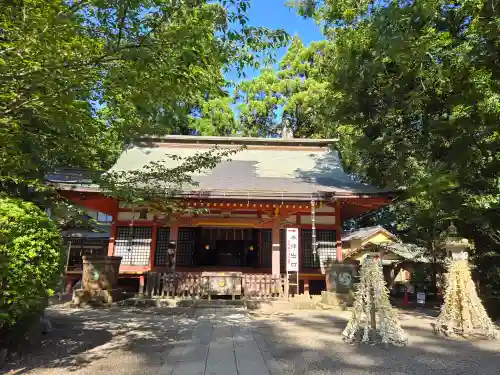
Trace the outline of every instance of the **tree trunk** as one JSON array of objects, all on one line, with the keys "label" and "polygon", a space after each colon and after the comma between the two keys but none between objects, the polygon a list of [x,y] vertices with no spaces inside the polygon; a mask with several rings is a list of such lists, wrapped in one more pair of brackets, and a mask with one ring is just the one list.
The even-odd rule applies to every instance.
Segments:
[{"label": "tree trunk", "polygon": [[431,266],[431,285],[435,290],[437,287],[437,256],[436,252],[435,243],[434,241],[431,241],[430,245],[431,249],[431,255],[432,259]]}]

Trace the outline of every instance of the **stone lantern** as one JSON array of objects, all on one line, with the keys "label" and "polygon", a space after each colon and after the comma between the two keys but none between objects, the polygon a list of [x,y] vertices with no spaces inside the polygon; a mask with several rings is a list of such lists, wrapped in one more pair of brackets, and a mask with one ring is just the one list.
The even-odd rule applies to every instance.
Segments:
[{"label": "stone lantern", "polygon": [[471,245],[467,239],[461,237],[457,235],[457,229],[452,222],[448,229],[445,237],[441,244],[446,251],[447,257],[453,260],[468,260],[468,251],[471,247]]},{"label": "stone lantern", "polygon": [[477,288],[474,283],[471,272],[471,267],[468,261],[468,249],[473,248],[467,239],[458,236],[455,226],[451,224],[444,238],[439,245],[446,250],[447,255],[451,261],[447,263],[447,270],[444,294],[444,303],[441,308],[441,312],[434,326],[434,330],[449,335],[454,333],[467,337],[473,337],[477,334],[491,338],[500,338],[497,328],[488,315],[478,294]]}]

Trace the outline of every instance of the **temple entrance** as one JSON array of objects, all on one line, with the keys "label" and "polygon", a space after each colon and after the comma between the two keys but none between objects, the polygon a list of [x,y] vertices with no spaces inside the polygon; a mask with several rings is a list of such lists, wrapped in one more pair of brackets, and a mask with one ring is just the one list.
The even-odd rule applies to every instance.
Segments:
[{"label": "temple entrance", "polygon": [[261,249],[259,238],[259,230],[255,229],[241,228],[196,228],[194,256],[196,266],[214,266],[237,267],[259,267],[259,256]]}]

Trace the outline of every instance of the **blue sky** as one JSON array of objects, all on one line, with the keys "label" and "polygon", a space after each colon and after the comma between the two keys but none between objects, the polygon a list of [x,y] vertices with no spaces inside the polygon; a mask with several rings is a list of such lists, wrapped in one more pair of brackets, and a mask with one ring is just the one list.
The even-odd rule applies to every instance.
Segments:
[{"label": "blue sky", "polygon": [[[296,14],[295,10],[285,6],[286,0],[251,0],[251,5],[248,13],[249,21],[249,25],[256,26],[260,26],[275,29],[281,28],[291,35],[298,35],[304,44],[309,44],[310,42],[323,39],[320,29],[312,19],[304,19]],[[258,74],[258,72],[248,68],[245,72],[247,75],[246,80]],[[286,51],[286,47],[277,51],[276,56],[278,62]],[[236,74],[231,73],[226,76],[232,80],[238,80]]]}]

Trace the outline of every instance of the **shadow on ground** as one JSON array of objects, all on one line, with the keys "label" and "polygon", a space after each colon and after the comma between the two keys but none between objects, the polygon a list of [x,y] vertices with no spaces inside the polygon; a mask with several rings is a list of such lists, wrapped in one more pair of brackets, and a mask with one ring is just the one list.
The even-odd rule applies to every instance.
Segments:
[{"label": "shadow on ground", "polygon": [[409,345],[403,348],[366,345],[362,344],[350,345],[341,341],[341,334],[351,313],[336,311],[274,311],[270,313],[228,308],[221,309],[157,308],[133,308],[122,307],[103,310],[92,310],[50,309],[48,314],[53,324],[53,331],[46,335],[41,345],[27,349],[21,358],[11,362],[0,373],[40,375],[51,374],[55,372],[100,375],[158,374],[169,350],[190,341],[193,327],[197,324],[209,324],[234,327],[249,326],[260,349],[271,354],[276,360],[281,374],[341,375],[387,374],[436,374],[441,375],[478,374],[497,374],[500,367],[500,343],[493,341],[467,341],[445,338],[435,335],[430,327],[436,312],[427,310],[405,311],[400,310],[400,321],[409,338]]},{"label": "shadow on ground", "polygon": [[[141,373],[141,368],[158,368],[162,365],[164,352],[171,346],[181,342],[195,322],[191,317],[192,313],[191,309],[156,309],[115,308],[111,309],[49,309],[47,314],[52,324],[52,331],[44,335],[41,343],[26,347],[0,370],[0,373],[19,374],[27,374],[36,369],[36,373],[46,373],[42,370],[59,369],[68,372],[87,372],[91,364],[99,363],[99,371],[104,374],[107,369],[119,373],[128,374]],[[127,367],[129,363],[137,368]]]},{"label": "shadow on ground", "polygon": [[498,341],[477,340],[469,341],[447,338],[434,334],[431,324],[434,320],[435,311],[400,311],[401,324],[410,340],[407,347],[361,344],[346,344],[341,339],[341,333],[345,327],[350,313],[306,312],[294,314],[279,314],[269,319],[261,318],[254,329],[265,341],[270,352],[279,363],[284,374],[310,374],[319,375],[334,374],[351,375],[374,374],[445,374],[449,375],[470,374],[490,374],[499,373],[500,363],[500,345]]}]

